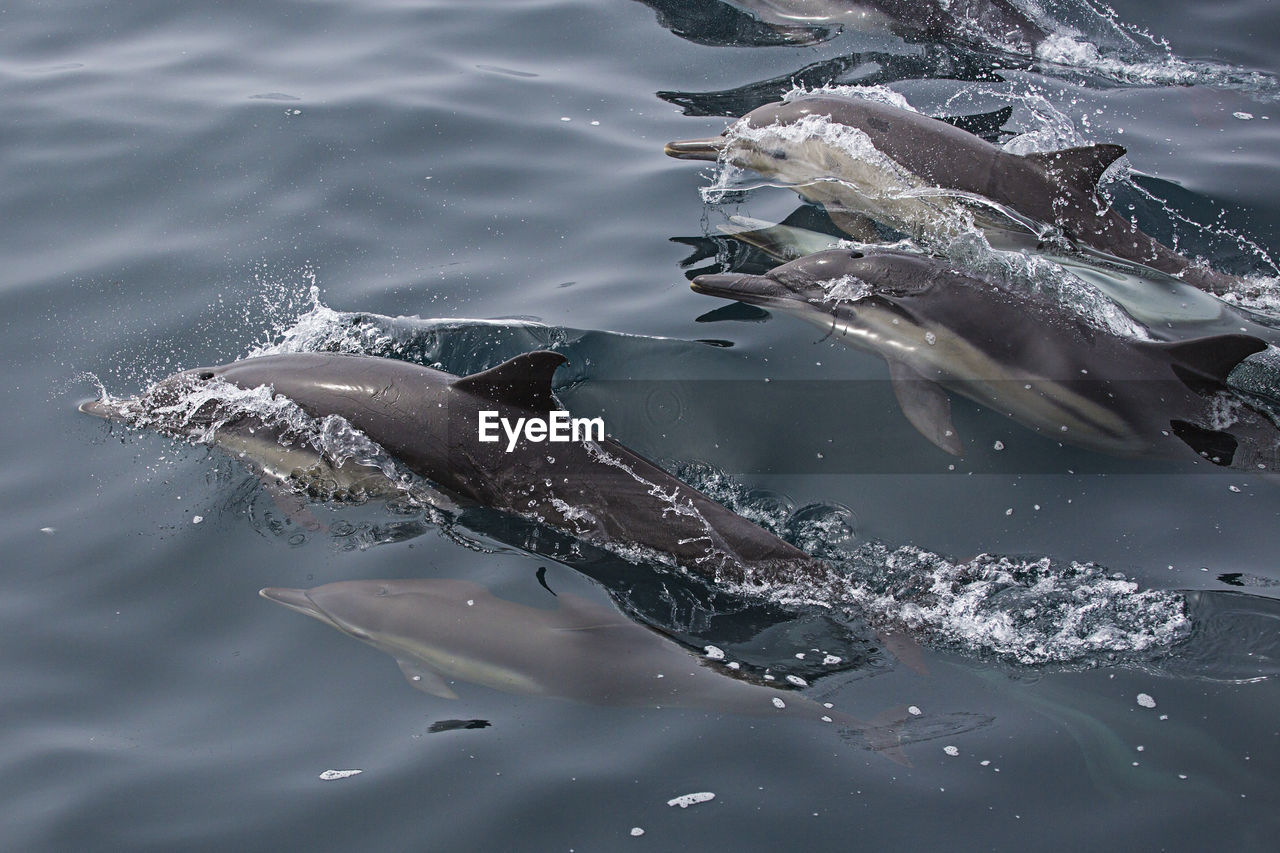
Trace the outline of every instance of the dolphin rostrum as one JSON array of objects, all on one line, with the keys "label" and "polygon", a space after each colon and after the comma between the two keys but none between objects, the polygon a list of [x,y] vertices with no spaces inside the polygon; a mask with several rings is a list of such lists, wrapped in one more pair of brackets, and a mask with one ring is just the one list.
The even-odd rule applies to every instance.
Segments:
[{"label": "dolphin rostrum", "polygon": [[395,359],[332,353],[291,353],[251,358],[218,367],[189,370],[165,379],[127,407],[100,401],[85,404],[81,410],[104,417],[121,417],[125,408],[148,414],[139,423],[186,436],[199,428],[215,433],[226,422],[238,433],[253,432],[255,421],[252,407],[230,418],[218,409],[219,392],[255,391],[275,407],[284,398],[316,421],[336,416],[450,498],[517,514],[638,559],[652,558],[677,565],[719,581],[804,577],[823,568],[820,563],[766,530],[737,515],[611,439],[547,442],[480,440],[482,413],[494,412],[505,422],[550,417],[561,410],[552,395],[551,376],[566,359],[555,352],[539,351],[515,357],[491,369],[463,377]]},{"label": "dolphin rostrum", "polygon": [[789,185],[806,199],[823,204],[838,226],[861,237],[868,217],[917,237],[944,234],[957,223],[954,212],[969,211],[997,245],[1033,246],[1045,238],[1044,226],[1056,227],[1069,244],[1157,270],[1214,293],[1226,293],[1238,279],[1208,268],[1158,242],[1098,199],[1095,186],[1108,167],[1126,152],[1121,146],[1105,144],[1017,155],[954,126],[906,108],[858,97],[815,95],[761,106],[741,118],[717,137],[669,142],[665,153],[676,158],[727,162]]},{"label": "dolphin rostrum", "polygon": [[[935,258],[901,251],[830,249],[780,266],[765,275],[723,274],[697,276],[691,286],[697,292],[790,312],[830,332],[843,342],[875,353],[887,360],[894,389],[905,416],[925,437],[950,454],[961,455],[964,449],[950,418],[950,389],[1057,440],[1120,455],[1158,453],[1177,438],[1219,465],[1275,469],[1280,435],[1267,419],[1236,403],[1235,424],[1223,425],[1221,411],[1230,397],[1228,377],[1247,358],[1268,349],[1265,341],[1245,334],[1220,335],[1172,343],[1134,339],[1110,333],[1034,297],[1000,290]],[[1252,444],[1242,448],[1242,431]]]},{"label": "dolphin rostrum", "polygon": [[899,761],[896,726],[906,718],[905,711],[885,713],[874,722],[864,722],[824,706],[793,690],[767,686],[711,657],[699,658],[655,629],[631,621],[616,610],[567,594],[559,594],[555,610],[533,607],[498,598],[482,586],[467,581],[446,579],[340,581],[309,589],[265,588],[259,595],[320,621],[393,656],[412,687],[449,700],[458,698],[449,682],[464,681],[510,693],[562,698],[588,704],[612,706],[698,708],[755,716],[780,715],[829,723],[865,735],[872,747]]}]

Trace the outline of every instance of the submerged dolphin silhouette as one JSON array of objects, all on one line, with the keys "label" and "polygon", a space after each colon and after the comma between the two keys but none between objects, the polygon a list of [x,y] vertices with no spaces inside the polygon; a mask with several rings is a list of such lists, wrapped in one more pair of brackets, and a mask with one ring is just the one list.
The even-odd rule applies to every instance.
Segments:
[{"label": "submerged dolphin silhouette", "polygon": [[1009,0],[734,0],[762,21],[783,26],[845,26],[858,31],[890,31],[905,38],[934,40],[952,43],[960,41],[1029,53],[1047,37],[1046,31]]},{"label": "submerged dolphin silhouette", "polygon": [[[765,275],[723,274],[697,276],[691,286],[697,292],[788,311],[834,334],[844,343],[874,352],[887,360],[894,389],[905,416],[925,437],[950,454],[961,455],[964,449],[951,420],[947,390],[953,390],[1055,439],[1106,452],[1129,455],[1165,451],[1176,437],[1220,465],[1275,468],[1280,434],[1262,415],[1248,419],[1250,444],[1243,447],[1236,428],[1216,429],[1212,406],[1216,395],[1228,393],[1228,375],[1247,357],[1267,349],[1267,343],[1249,335],[1221,335],[1173,343],[1129,339],[1099,329],[1032,296],[1005,292],[956,270],[936,258],[889,250],[866,252],[834,248],[779,266]],[[1243,411],[1237,428],[1246,428]]]},{"label": "submerged dolphin silhouette", "polygon": [[1047,37],[1045,30],[1009,0],[729,0],[640,0],[657,12],[659,23],[680,37],[700,44],[717,45],[763,46],[784,44],[811,45],[828,39],[844,28],[865,32],[891,32],[907,39],[954,43],[958,41],[1028,55]]},{"label": "submerged dolphin silhouette", "polygon": [[312,617],[393,656],[412,687],[449,700],[458,698],[449,682],[462,680],[510,693],[556,697],[594,705],[698,708],[754,716],[782,716],[832,723],[845,730],[864,734],[871,746],[900,761],[896,728],[906,717],[905,711],[892,711],[869,723],[830,709],[797,692],[756,683],[720,662],[698,657],[654,629],[632,622],[616,610],[567,594],[558,595],[556,609],[540,609],[501,599],[473,582],[442,579],[340,581],[305,590],[265,588],[260,596]]},{"label": "submerged dolphin silhouette", "polygon": [[1113,257],[1155,269],[1213,293],[1226,293],[1238,280],[1198,264],[1155,240],[1097,199],[1096,184],[1108,167],[1126,152],[1121,146],[1104,144],[1022,155],[1012,154],[953,125],[913,111],[862,98],[822,95],[765,105],[743,116],[719,137],[669,142],[665,153],[678,159],[720,160],[786,183],[807,199],[823,204],[837,225],[858,237],[865,233],[866,216],[918,237],[949,227],[947,212],[962,204],[976,215],[994,243],[1024,246],[1038,241],[1037,225],[1056,226],[1068,240]]},{"label": "submerged dolphin silhouette", "polygon": [[[734,513],[612,440],[551,443],[520,442],[508,453],[505,441],[489,443],[478,440],[479,412],[494,411],[511,422],[560,409],[552,395],[551,376],[566,359],[554,352],[540,351],[519,356],[486,371],[462,377],[394,359],[329,353],[297,353],[252,358],[219,367],[191,369],[164,380],[129,405],[136,411],[156,413],[171,410],[182,400],[197,401],[198,409],[168,431],[185,433],[215,425],[218,382],[245,390],[267,386],[317,420],[337,414],[388,453],[452,498],[521,515],[633,557],[662,559],[722,582],[801,578],[824,570],[822,564],[760,527]],[[99,401],[82,405],[83,411],[105,417],[119,416],[121,407]],[[240,412],[232,423],[237,432],[254,429],[252,412]]]}]

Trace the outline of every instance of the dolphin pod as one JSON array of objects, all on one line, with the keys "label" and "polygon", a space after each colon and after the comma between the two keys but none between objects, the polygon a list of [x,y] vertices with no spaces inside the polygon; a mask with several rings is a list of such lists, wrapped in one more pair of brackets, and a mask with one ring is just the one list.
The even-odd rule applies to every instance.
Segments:
[{"label": "dolphin pod", "polygon": [[929,256],[889,250],[828,249],[785,264],[764,275],[720,274],[697,276],[691,285],[696,292],[789,312],[831,333],[841,342],[876,353],[887,361],[895,392],[905,416],[927,438],[946,452],[962,456],[964,448],[950,417],[949,388],[1053,438],[1100,451],[1124,455],[1167,452],[1169,443],[1184,443],[1219,465],[1275,469],[1280,435],[1264,416],[1243,417],[1227,429],[1213,428],[1215,396],[1227,392],[1232,371],[1269,345],[1251,335],[1227,334],[1171,343],[1133,339],[1105,332],[1027,293],[1003,291]]},{"label": "dolphin pod", "polygon": [[1121,146],[1108,144],[1016,155],[948,123],[908,109],[857,97],[817,95],[764,105],[748,113],[716,137],[670,142],[665,152],[674,158],[726,162],[787,184],[806,199],[823,204],[837,225],[858,237],[864,234],[867,217],[918,237],[948,227],[947,213],[962,208],[971,211],[995,244],[1035,245],[1043,235],[1034,232],[1038,224],[1057,228],[1069,242],[1173,276],[1216,295],[1230,291],[1238,279],[1202,265],[1155,240],[1098,199],[1095,185],[1109,166],[1126,152]]},{"label": "dolphin pod", "polygon": [[[132,404],[134,410],[157,411],[185,398],[198,400],[219,382],[242,389],[269,388],[317,419],[338,415],[399,461],[451,498],[527,517],[595,543],[628,549],[634,557],[652,556],[717,580],[745,581],[803,577],[819,570],[822,564],[757,525],[737,515],[611,439],[554,443],[517,442],[509,453],[506,441],[480,441],[480,412],[491,411],[510,421],[560,410],[550,390],[552,375],[565,358],[554,352],[538,351],[513,358],[489,370],[463,377],[401,361],[370,356],[323,353],[284,354],[252,358],[218,367],[188,370],[165,379]],[[211,412],[198,410],[181,427],[182,435],[221,424],[210,421]],[[81,407],[86,413],[120,417],[123,407],[94,402]],[[233,420],[233,440],[257,427],[251,416]]]}]

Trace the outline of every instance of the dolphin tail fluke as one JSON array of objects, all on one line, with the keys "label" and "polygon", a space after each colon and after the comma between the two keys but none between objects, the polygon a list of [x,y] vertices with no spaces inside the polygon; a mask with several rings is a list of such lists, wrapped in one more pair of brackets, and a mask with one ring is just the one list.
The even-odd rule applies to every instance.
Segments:
[{"label": "dolphin tail fluke", "polygon": [[893,658],[902,663],[917,674],[927,676],[929,673],[920,644],[908,633],[902,627],[891,630],[878,631],[876,635],[886,650]]},{"label": "dolphin tail fluke", "polygon": [[902,735],[904,723],[910,718],[909,710],[905,705],[882,712],[872,719],[866,733],[869,747],[882,756],[898,764],[908,767],[913,766],[902,748]]},{"label": "dolphin tail fluke", "polygon": [[938,715],[926,715],[916,707],[900,706],[882,712],[869,721],[863,722],[830,711],[826,712],[846,731],[864,741],[867,748],[900,765],[912,766],[903,749],[905,745],[952,737],[990,725],[993,720],[990,716],[966,712],[956,712]]},{"label": "dolphin tail fluke", "polygon": [[316,518],[305,499],[285,486],[281,481],[265,473],[261,473],[258,479],[276,506],[289,519],[309,532],[327,532],[328,527]]},{"label": "dolphin tail fluke", "polygon": [[1249,334],[1233,334],[1211,336],[1176,342],[1151,342],[1144,345],[1164,351],[1172,361],[1175,372],[1185,381],[1199,379],[1214,385],[1227,385],[1232,372],[1249,357],[1268,349],[1268,343]]}]

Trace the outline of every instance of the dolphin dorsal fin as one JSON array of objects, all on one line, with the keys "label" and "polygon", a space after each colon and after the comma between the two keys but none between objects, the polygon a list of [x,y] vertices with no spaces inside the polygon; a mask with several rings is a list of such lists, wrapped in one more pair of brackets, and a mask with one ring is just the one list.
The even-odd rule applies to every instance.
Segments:
[{"label": "dolphin dorsal fin", "polygon": [[550,351],[542,350],[518,356],[487,370],[461,378],[454,383],[454,387],[482,397],[541,412],[551,411],[558,408],[552,396],[552,377],[556,369],[567,361],[564,355]]},{"label": "dolphin dorsal fin", "polygon": [[1001,133],[1001,129],[1011,118],[1013,111],[1012,106],[1005,106],[994,111],[956,116],[936,116],[937,119],[993,143],[997,142]]},{"label": "dolphin dorsal fin", "polygon": [[1262,339],[1246,334],[1223,334],[1176,342],[1163,342],[1152,344],[1168,355],[1181,376],[1187,374],[1221,384],[1226,384],[1230,372],[1247,357],[1266,349],[1268,345]]},{"label": "dolphin dorsal fin", "polygon": [[1109,166],[1126,153],[1125,147],[1113,144],[1099,144],[1044,152],[1037,152],[1021,155],[1026,159],[1038,164],[1067,184],[1080,191],[1092,193],[1103,174]]}]

